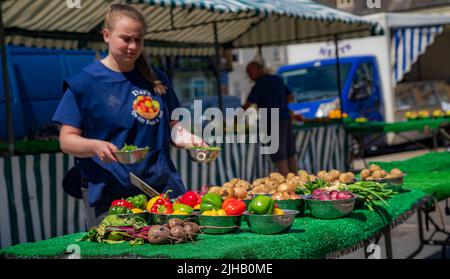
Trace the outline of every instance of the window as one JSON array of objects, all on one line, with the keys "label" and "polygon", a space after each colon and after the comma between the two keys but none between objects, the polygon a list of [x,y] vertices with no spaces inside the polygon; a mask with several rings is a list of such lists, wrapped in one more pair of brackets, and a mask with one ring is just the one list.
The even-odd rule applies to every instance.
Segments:
[{"label": "window", "polygon": [[242,49],[234,49],[232,52],[232,61],[239,64],[244,64],[243,51]]},{"label": "window", "polygon": [[279,47],[273,47],[273,61],[276,63],[282,62],[281,51]]},{"label": "window", "polygon": [[[312,67],[293,70],[282,73],[282,77],[285,83],[293,93],[297,102],[316,101],[332,98],[338,96],[337,82],[336,65],[333,64],[329,65],[322,65],[318,64]],[[344,64],[340,64],[341,80],[342,89],[348,76],[351,65],[352,64],[346,63]]]},{"label": "window", "polygon": [[414,108],[418,108],[433,107],[439,106],[439,100],[436,89],[434,81],[428,81],[426,82],[407,82],[398,84],[395,90],[396,102],[396,108],[399,110],[406,110]]},{"label": "window", "polygon": [[368,98],[372,95],[373,87],[373,63],[363,63],[358,66],[353,79],[352,84],[348,98],[353,101],[358,101],[363,100]]}]

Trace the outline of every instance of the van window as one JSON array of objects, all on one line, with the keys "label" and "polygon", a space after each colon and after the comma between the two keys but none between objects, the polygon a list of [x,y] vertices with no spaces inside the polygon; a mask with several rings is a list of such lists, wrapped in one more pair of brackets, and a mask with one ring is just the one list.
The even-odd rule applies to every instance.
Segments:
[{"label": "van window", "polygon": [[436,83],[436,87],[439,98],[441,102],[443,102],[450,103],[450,79],[448,79],[446,80],[437,81]]},{"label": "van window", "polygon": [[427,107],[434,107],[439,106],[439,101],[437,93],[436,85],[434,81],[427,81],[423,82],[407,82],[398,84],[395,90],[396,102],[396,108],[399,110],[405,110],[414,108]]},{"label": "van window", "polygon": [[355,75],[352,81],[352,87],[350,88],[350,92],[348,96],[349,100],[356,101],[364,100],[368,98],[372,95],[373,87],[373,65],[370,61],[366,63],[361,63],[356,70]]},{"label": "van window", "polygon": [[[294,70],[281,73],[281,76],[286,84],[294,95],[296,102],[315,101],[337,97],[338,94],[337,83],[336,64],[332,64]],[[340,64],[341,74],[341,87],[343,88],[349,72],[351,65],[350,63]]]}]

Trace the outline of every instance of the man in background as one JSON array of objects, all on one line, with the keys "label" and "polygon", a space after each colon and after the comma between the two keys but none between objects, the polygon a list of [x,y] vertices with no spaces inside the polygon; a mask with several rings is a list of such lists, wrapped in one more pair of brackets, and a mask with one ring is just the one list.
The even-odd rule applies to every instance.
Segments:
[{"label": "man in background", "polygon": [[[295,155],[295,149],[293,129],[291,118],[291,114],[288,108],[288,103],[293,102],[293,96],[291,92],[284,83],[280,77],[268,74],[264,71],[264,67],[260,63],[253,61],[248,64],[246,69],[249,77],[255,83],[242,109],[247,110],[252,104],[256,104],[260,108],[267,108],[269,124],[267,128],[268,133],[271,134],[271,125],[279,125],[279,135],[271,135],[272,137],[279,136],[279,148],[277,152],[270,155],[272,161],[276,166],[281,174],[286,175],[290,172],[297,173],[297,167]],[[270,112],[271,108],[279,108],[279,123],[271,123]]]}]

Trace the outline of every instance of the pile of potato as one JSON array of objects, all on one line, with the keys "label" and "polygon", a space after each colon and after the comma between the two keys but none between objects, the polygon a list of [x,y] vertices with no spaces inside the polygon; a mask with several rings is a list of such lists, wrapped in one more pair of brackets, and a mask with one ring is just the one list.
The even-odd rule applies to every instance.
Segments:
[{"label": "pile of potato", "polygon": [[328,172],[323,170],[318,172],[317,174],[317,178],[321,180],[323,180],[330,183],[345,183],[343,184],[355,182],[354,181],[355,179],[355,175],[351,172],[341,173],[340,171],[333,169],[335,170],[331,170]]},{"label": "pile of potato", "polygon": [[249,192],[251,189],[251,185],[248,181],[239,179],[238,178],[234,178],[227,182],[225,183],[221,186],[213,186],[209,188],[208,193],[215,193],[221,196],[225,199],[226,198],[235,198],[244,200],[245,199],[249,199]]},{"label": "pile of potato", "polygon": [[252,196],[260,194],[271,194],[273,199],[281,200],[288,199],[297,199],[300,197],[294,193],[297,187],[302,187],[308,180],[313,181],[317,178],[313,175],[309,175],[306,171],[302,170],[297,173],[297,175],[293,173],[289,173],[286,177],[277,172],[271,173],[268,177],[259,178],[250,183],[248,181],[235,178],[225,183],[221,186],[216,186],[210,187],[208,192],[218,194],[225,198],[231,197],[239,199],[250,199]]},{"label": "pile of potato", "polygon": [[252,188],[250,193],[254,195],[261,194],[272,194],[272,199],[277,200],[297,199],[300,197],[294,193],[298,187],[302,188],[303,186],[308,180],[313,181],[316,179],[314,175],[309,175],[306,171],[302,170],[296,174],[290,173],[285,177],[281,174],[276,172],[272,173],[267,177],[256,179],[252,184]]},{"label": "pile of potato", "polygon": [[392,169],[389,173],[385,170],[384,170],[379,166],[375,164],[369,165],[369,169],[365,169],[361,170],[361,174],[360,175],[362,180],[375,181],[385,179],[389,179],[400,178],[404,176],[404,174],[400,169],[396,168]]}]

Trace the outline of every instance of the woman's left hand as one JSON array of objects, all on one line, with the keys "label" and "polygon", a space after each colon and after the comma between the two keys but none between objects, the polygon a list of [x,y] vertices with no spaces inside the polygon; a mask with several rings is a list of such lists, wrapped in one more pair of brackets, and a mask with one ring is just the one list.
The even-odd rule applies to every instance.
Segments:
[{"label": "woman's left hand", "polygon": [[200,137],[188,131],[184,128],[178,123],[178,124],[173,126],[172,131],[172,140],[177,148],[187,148],[195,146],[201,146],[208,147],[208,144]]}]

